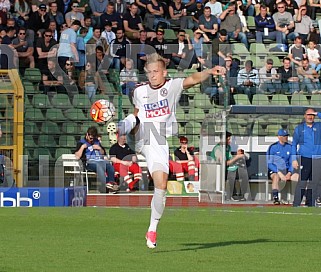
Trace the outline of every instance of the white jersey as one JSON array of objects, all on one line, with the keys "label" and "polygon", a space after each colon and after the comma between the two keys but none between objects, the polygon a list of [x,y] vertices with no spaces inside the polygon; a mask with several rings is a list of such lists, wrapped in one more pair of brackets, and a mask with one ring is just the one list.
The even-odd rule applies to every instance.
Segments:
[{"label": "white jersey", "polygon": [[149,84],[142,85],[136,88],[134,94],[133,103],[139,111],[138,114],[141,124],[140,128],[145,135],[151,130],[159,133],[159,135],[167,137],[177,134],[178,128],[175,114],[177,105],[183,90],[183,78],[177,78],[175,79],[166,80],[165,84],[157,89],[153,89]]}]

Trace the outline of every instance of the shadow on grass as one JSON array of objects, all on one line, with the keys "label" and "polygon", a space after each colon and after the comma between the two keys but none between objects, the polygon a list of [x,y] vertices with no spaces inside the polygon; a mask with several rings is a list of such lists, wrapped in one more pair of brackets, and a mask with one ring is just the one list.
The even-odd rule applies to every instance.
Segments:
[{"label": "shadow on grass", "polygon": [[189,243],[181,244],[184,248],[179,249],[175,250],[156,251],[153,253],[163,253],[167,252],[184,251],[192,251],[220,247],[236,245],[244,245],[260,243],[264,243],[273,242],[272,240],[268,239],[254,239],[256,240],[251,240],[233,241],[229,241],[210,243]]}]

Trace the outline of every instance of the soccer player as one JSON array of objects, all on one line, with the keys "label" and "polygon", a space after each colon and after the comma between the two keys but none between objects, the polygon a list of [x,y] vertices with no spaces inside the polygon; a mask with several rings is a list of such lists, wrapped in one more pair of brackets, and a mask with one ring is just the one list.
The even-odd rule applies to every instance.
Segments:
[{"label": "soccer player", "polygon": [[154,192],[151,204],[151,215],[149,228],[146,234],[147,246],[152,249],[156,247],[156,230],[164,210],[166,198],[166,191],[169,169],[169,146],[165,138],[177,134],[177,122],[175,116],[176,107],[178,103],[182,91],[202,82],[212,75],[224,75],[225,69],[219,66],[200,72],[195,73],[186,78],[166,79],[167,73],[165,60],[156,53],[148,56],[146,63],[145,68],[149,82],[141,85],[136,88],[133,95],[134,113],[126,117],[119,125],[119,129],[120,133],[127,133],[128,145],[135,144],[135,151],[140,152],[145,156],[148,168],[154,182]]}]

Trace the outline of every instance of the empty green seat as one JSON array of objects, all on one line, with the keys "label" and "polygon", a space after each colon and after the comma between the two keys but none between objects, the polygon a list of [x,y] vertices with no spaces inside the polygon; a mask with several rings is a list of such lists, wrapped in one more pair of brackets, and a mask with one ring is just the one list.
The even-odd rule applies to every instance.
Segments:
[{"label": "empty green seat", "polygon": [[283,94],[274,94],[272,97],[271,104],[274,105],[280,105],[285,106],[289,105],[289,100],[287,95]]},{"label": "empty green seat", "polygon": [[210,102],[210,101],[209,97],[205,94],[203,94],[199,93],[194,96],[194,107],[200,108],[204,110],[205,109],[209,109],[214,107]]},{"label": "empty green seat", "polygon": [[27,108],[25,111],[25,119],[28,120],[37,121],[41,121],[45,120],[44,116],[41,111],[40,109],[36,108]]},{"label": "empty green seat", "polygon": [[70,135],[61,135],[59,138],[59,146],[62,147],[66,147],[75,148],[76,146],[76,141],[74,136]]},{"label": "empty green seat", "polygon": [[36,68],[26,68],[25,71],[25,73],[24,77],[29,81],[33,83],[39,83],[42,79],[40,70]]},{"label": "empty green seat", "polygon": [[203,121],[205,118],[205,114],[203,110],[204,109],[198,108],[191,108],[189,112],[189,116],[190,120],[192,120]]},{"label": "empty green seat", "polygon": [[81,109],[71,108],[73,109],[70,109],[66,110],[64,114],[67,119],[74,121],[81,121],[88,120],[88,118],[86,117]]},{"label": "empty green seat", "polygon": [[79,132],[79,124],[78,124],[74,122],[64,122],[62,125],[61,130],[63,133],[68,134],[77,135]]},{"label": "empty green seat", "polygon": [[49,135],[44,134],[40,135],[39,134],[38,145],[41,147],[56,147],[57,145],[53,135]]},{"label": "empty green seat", "polygon": [[29,148],[34,147],[36,147],[37,146],[32,135],[25,135],[24,138],[24,146]]},{"label": "empty green seat", "polygon": [[195,122],[191,121],[185,125],[185,128],[186,134],[192,135],[196,134],[194,135],[200,135],[201,131],[201,124],[199,122]]},{"label": "empty green seat", "polygon": [[36,123],[27,121],[25,121],[24,129],[24,133],[27,134],[39,134],[39,129]]},{"label": "empty green seat", "polygon": [[36,94],[40,92],[39,91],[37,87],[36,89],[34,85],[32,82],[25,80],[21,83],[23,83],[24,91],[24,93],[28,95],[32,94]]},{"label": "empty green seat", "polygon": [[[34,151],[33,155],[33,159],[38,160],[43,160],[45,158],[49,158],[49,161],[52,161],[54,159],[49,149],[47,148],[35,148]],[[39,156],[44,156],[46,157],[39,158]]]},{"label": "empty green seat", "polygon": [[32,100],[32,104],[35,108],[44,109],[51,108],[52,106],[48,97],[46,94],[37,94],[33,96]]},{"label": "empty green seat", "polygon": [[55,108],[51,108],[46,111],[46,117],[48,120],[55,121],[62,121],[66,120],[66,118],[63,113],[61,109]]},{"label": "empty green seat", "polygon": [[306,95],[304,94],[294,94],[293,96],[292,94],[291,101],[291,105],[300,106],[309,106],[310,104],[309,100],[308,100]]},{"label": "empty green seat", "polygon": [[51,102],[53,106],[53,107],[61,109],[68,109],[72,108],[72,106],[69,98],[67,94],[55,94],[52,98]]},{"label": "empty green seat", "polygon": [[177,39],[177,37],[173,29],[164,29],[164,39],[169,40],[173,40]]},{"label": "empty green seat", "polygon": [[234,98],[236,105],[251,105],[251,104],[248,98],[248,95],[244,94],[236,94],[235,93]]},{"label": "empty green seat", "polygon": [[46,121],[42,123],[41,128],[42,129],[40,129],[43,134],[46,134],[57,135],[61,134],[61,132],[57,124],[57,123],[49,121]]},{"label": "empty green seat", "polygon": [[57,148],[55,152],[55,159],[57,160],[64,154],[72,154],[72,153],[71,149],[67,148]]},{"label": "empty green seat", "polygon": [[76,108],[86,109],[90,109],[92,104],[87,94],[78,94],[74,96],[72,101],[72,105]]},{"label": "empty green seat", "polygon": [[3,109],[7,108],[7,107],[11,106],[8,98],[8,95],[4,94],[0,94],[0,108]]},{"label": "empty green seat", "polygon": [[270,103],[267,95],[263,94],[255,94],[254,96],[253,94],[252,105],[270,105]]}]

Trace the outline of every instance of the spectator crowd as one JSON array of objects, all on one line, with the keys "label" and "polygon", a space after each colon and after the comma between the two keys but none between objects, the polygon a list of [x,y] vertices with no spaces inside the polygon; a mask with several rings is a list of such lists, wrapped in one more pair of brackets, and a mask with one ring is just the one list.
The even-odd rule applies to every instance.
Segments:
[{"label": "spectator crowd", "polygon": [[[321,49],[319,39],[317,13],[320,6],[313,1],[278,0],[266,1],[241,0],[226,2],[220,2],[216,0],[166,0],[162,1],[148,0],[115,0],[111,1],[103,0],[31,0],[3,0],[1,4],[0,17],[1,23],[0,42],[12,50],[13,58],[3,46],[0,64],[2,69],[9,68],[13,65],[18,65],[22,75],[26,67],[39,68],[42,74],[42,91],[46,93],[53,91],[72,93],[79,91],[86,93],[92,101],[96,92],[102,92],[104,88],[102,83],[109,74],[109,69],[115,69],[120,73],[123,94],[130,95],[136,83],[143,80],[144,66],[147,55],[155,51],[166,60],[167,68],[182,70],[193,68],[200,70],[217,65],[225,66],[230,93],[247,93],[250,100],[255,93],[285,93],[290,95],[301,92],[316,94],[321,91],[319,78]],[[241,62],[237,50],[231,45],[235,43],[243,45],[247,51],[252,43],[263,44],[275,43],[274,51],[285,53],[280,66],[272,59],[267,59],[263,68],[251,60]],[[202,85],[202,91],[208,94],[213,102],[219,103],[217,97],[221,91],[214,79]]]}]

